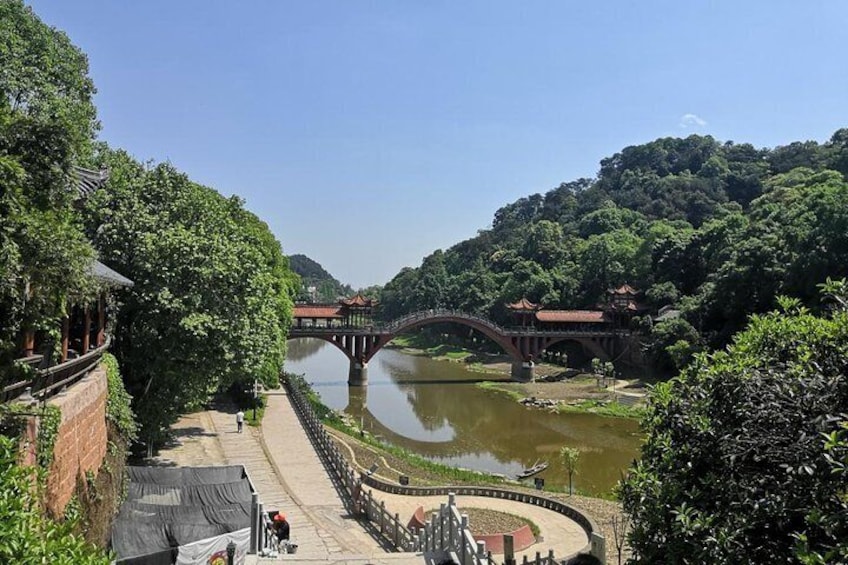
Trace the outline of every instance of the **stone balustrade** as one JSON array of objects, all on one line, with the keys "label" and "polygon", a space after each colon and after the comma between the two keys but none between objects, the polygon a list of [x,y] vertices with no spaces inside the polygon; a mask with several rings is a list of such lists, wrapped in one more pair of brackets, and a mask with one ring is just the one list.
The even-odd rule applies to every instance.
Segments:
[{"label": "stone balustrade", "polygon": [[[302,424],[319,452],[339,479],[353,514],[365,516],[398,551],[447,551],[455,554],[463,565],[489,565],[490,561],[483,542],[476,541],[468,528],[468,517],[460,514],[455,504],[455,495],[489,497],[530,504],[551,510],[571,519],[583,528],[590,542],[579,551],[558,561],[550,551],[547,557],[537,558],[538,563],[567,563],[580,554],[590,554],[605,562],[605,540],[593,520],[579,510],[561,501],[541,495],[498,487],[476,486],[408,486],[386,481],[368,472],[360,474],[348,463],[301,391],[284,377],[283,381]],[[417,531],[411,531],[400,520],[398,514],[387,509],[384,502],[377,502],[371,490],[365,491],[363,485],[388,493],[412,496],[448,496],[448,501]]]}]

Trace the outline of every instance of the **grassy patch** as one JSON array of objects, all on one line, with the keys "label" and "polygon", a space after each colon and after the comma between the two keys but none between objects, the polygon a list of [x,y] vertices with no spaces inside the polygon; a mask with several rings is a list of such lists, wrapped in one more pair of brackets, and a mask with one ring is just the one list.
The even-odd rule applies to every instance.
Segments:
[{"label": "grassy patch", "polygon": [[640,419],[644,414],[644,409],[640,407],[634,407],[621,404],[616,401],[606,403],[595,400],[585,400],[577,404],[561,404],[558,408],[558,412],[563,413],[590,413],[602,416],[624,418]]},{"label": "grassy patch", "polygon": [[244,409],[245,421],[248,425],[256,427],[260,425],[264,415],[265,409],[267,405],[267,394],[260,394],[255,405],[255,410],[252,406]]},{"label": "grassy patch", "polygon": [[[451,484],[486,485],[504,482],[499,477],[475,471],[453,467],[435,462],[407,450],[401,447],[381,442],[370,435],[360,435],[358,430],[347,425],[337,417],[322,420],[326,425],[352,438],[371,449],[375,452],[376,457],[382,457],[387,460],[392,468],[417,479],[420,484],[428,484],[432,485]],[[364,465],[367,461],[358,461]]]},{"label": "grassy patch", "polygon": [[432,339],[422,334],[406,334],[394,338],[390,344],[390,347],[412,350],[407,352],[416,355],[425,356],[439,360],[462,361],[474,355],[473,352],[460,346],[442,343],[434,344]]},{"label": "grassy patch", "polygon": [[[473,535],[488,535],[509,533],[519,529],[525,525],[529,526],[534,537],[538,537],[540,533],[538,525],[528,518],[514,514],[484,508],[468,507],[458,507],[460,514],[467,514],[469,526]],[[439,512],[439,507],[424,512],[426,517]]]},{"label": "grassy patch", "polygon": [[487,381],[474,384],[476,386],[485,390],[492,391],[506,395],[515,401],[519,401],[525,397],[521,392],[510,387],[511,385],[500,382]]}]

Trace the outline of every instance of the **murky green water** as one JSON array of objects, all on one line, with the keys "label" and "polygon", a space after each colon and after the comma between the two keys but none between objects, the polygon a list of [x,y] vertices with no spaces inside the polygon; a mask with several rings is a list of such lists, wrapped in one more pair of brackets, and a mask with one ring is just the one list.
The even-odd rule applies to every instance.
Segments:
[{"label": "murky green water", "polygon": [[347,387],[348,360],[339,350],[323,341],[312,339],[290,340],[286,371],[305,375],[326,404],[334,409],[346,411],[382,440],[401,446],[433,460],[455,466],[513,476],[538,460],[549,461],[550,467],[537,476],[545,478],[546,485],[567,485],[567,477],[557,455],[562,446],[578,447],[582,452],[574,487],[586,493],[607,493],[620,478],[620,474],[638,455],[641,440],[637,421],[602,417],[586,414],[556,414],[526,408],[505,396],[478,388],[473,382],[481,379],[481,374],[468,370],[464,365],[404,354],[395,350],[383,349],[369,362],[368,387]]}]

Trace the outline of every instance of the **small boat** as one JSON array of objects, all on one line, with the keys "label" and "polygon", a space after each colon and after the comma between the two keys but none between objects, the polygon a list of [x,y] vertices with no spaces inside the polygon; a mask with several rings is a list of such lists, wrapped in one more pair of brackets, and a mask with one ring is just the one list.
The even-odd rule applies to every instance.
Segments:
[{"label": "small boat", "polygon": [[537,462],[532,466],[525,469],[517,474],[517,479],[522,479],[530,477],[539,473],[544,470],[548,467],[548,462],[546,461],[541,462],[537,460]]}]

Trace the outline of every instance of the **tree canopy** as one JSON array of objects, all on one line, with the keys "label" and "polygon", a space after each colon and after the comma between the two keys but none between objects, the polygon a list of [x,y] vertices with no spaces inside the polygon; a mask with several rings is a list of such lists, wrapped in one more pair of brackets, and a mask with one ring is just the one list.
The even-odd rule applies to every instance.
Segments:
[{"label": "tree canopy", "polygon": [[[773,309],[777,294],[794,295],[810,306],[817,300],[816,286],[827,277],[848,277],[848,238],[846,163],[848,129],[840,129],[826,143],[798,142],[772,149],[758,149],[749,144],[721,143],[709,136],[666,138],[628,147],[601,162],[597,177],[564,183],[545,194],[533,194],[497,210],[491,228],[480,231],[477,236],[424,258],[420,267],[403,269],[382,289],[383,318],[441,306],[466,310],[507,322],[503,304],[525,297],[548,308],[594,308],[606,289],[627,282],[641,289],[654,308],[668,305],[680,310],[687,325],[675,328],[677,339],[662,346],[694,351],[703,346],[722,347],[744,326],[749,315]],[[670,365],[690,357],[658,350],[655,357]],[[666,340],[666,334],[652,339],[654,346]]]},{"label": "tree canopy", "polygon": [[315,298],[317,302],[326,303],[332,303],[342,296],[350,296],[354,290],[349,286],[340,282],[328,272],[317,262],[302,254],[294,254],[289,256],[289,260],[292,271],[301,277],[301,287],[298,294],[298,300],[311,301],[313,297],[309,291],[310,286],[315,288]]},{"label": "tree canopy", "polygon": [[104,261],[136,283],[125,294],[117,319],[115,353],[124,368],[124,378],[135,402],[144,441],[160,441],[168,427],[182,410],[206,401],[211,392],[237,382],[274,384],[282,370],[287,329],[291,322],[292,299],[298,285],[279,244],[266,225],[246,209],[237,197],[228,198],[194,182],[167,163],[146,168],[123,152],[102,148],[98,156],[111,172],[110,183],[88,200],[86,218],[90,236]]},{"label": "tree canopy", "polygon": [[95,252],[85,237],[74,202],[76,196],[74,166],[86,163],[98,125],[92,98],[94,91],[84,54],[71,44],[65,34],[46,25],[20,0],[0,2],[0,367],[7,371],[16,352],[18,335],[21,330],[57,332],[69,300],[84,301],[94,293],[94,283],[89,275],[89,267]]},{"label": "tree canopy", "polygon": [[[644,422],[647,436],[641,459],[633,466],[621,489],[623,506],[632,519],[630,541],[635,563],[796,563],[803,553],[810,563],[843,562],[848,555],[844,542],[847,532],[848,477],[845,473],[845,423],[848,415],[848,309],[840,307],[828,317],[814,315],[795,299],[781,298],[782,310],[752,317],[749,327],[735,336],[728,350],[701,356],[677,378],[655,387]],[[848,289],[844,282],[830,288]],[[815,556],[831,556],[816,562]]]}]

